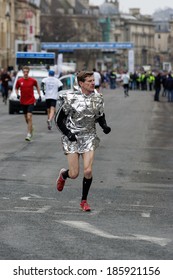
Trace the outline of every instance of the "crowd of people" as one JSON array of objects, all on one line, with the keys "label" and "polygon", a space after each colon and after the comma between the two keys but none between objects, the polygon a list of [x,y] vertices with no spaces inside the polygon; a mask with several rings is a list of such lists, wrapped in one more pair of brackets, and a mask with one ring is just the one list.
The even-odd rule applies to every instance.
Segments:
[{"label": "crowd of people", "polygon": [[128,91],[130,90],[149,91],[154,91],[154,101],[159,101],[160,99],[160,94],[164,97],[166,97],[168,102],[173,102],[173,74],[170,70],[170,72],[162,71],[153,71],[155,72],[149,71],[148,72],[142,71],[137,71],[133,73],[128,73],[127,71],[119,72],[113,70],[109,71],[111,72],[107,71],[100,72],[101,78],[101,86],[102,88],[106,88],[115,89],[123,86],[124,90],[124,93],[125,97],[128,96]]},{"label": "crowd of people", "polygon": [[[93,68],[96,89],[98,91],[105,88],[113,90],[122,87],[124,88],[124,97],[130,96],[128,95],[129,90],[150,91],[155,91],[154,97],[154,101],[160,101],[160,93],[164,97],[166,97],[168,102],[173,102],[173,73],[164,71],[136,71],[133,73],[128,73],[128,71],[118,71],[114,70],[106,71],[99,71]],[[7,100],[10,92],[12,89],[16,75],[16,71],[9,72],[5,69],[0,69],[0,95],[2,95],[3,104],[7,104]],[[54,74],[54,78],[58,78]],[[52,121],[52,116],[51,119]]]}]

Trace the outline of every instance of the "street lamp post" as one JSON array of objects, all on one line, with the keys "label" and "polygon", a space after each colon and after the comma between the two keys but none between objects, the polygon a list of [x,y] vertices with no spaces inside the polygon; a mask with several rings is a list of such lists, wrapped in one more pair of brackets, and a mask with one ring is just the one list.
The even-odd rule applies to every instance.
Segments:
[{"label": "street lamp post", "polygon": [[11,38],[10,34],[11,30],[10,29],[10,16],[11,18],[10,14],[10,10],[8,7],[5,15],[5,16],[7,20],[7,33],[6,37],[7,39],[6,43],[7,47],[6,45],[7,49],[7,57],[6,59],[7,69],[9,65],[9,54],[11,42],[10,41],[10,36]]}]

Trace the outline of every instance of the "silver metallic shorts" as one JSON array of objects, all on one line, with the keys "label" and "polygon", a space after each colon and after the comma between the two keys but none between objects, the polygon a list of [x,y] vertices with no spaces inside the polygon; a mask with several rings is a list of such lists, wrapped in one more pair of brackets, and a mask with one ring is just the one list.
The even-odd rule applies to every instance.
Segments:
[{"label": "silver metallic shorts", "polygon": [[67,137],[68,136],[62,136],[61,140],[62,140],[63,149],[65,154],[74,153],[76,153],[81,154],[89,151],[94,150],[99,146],[100,139],[99,138],[96,134],[92,134],[92,135],[79,136],[77,140],[78,141],[73,142],[69,141]]}]

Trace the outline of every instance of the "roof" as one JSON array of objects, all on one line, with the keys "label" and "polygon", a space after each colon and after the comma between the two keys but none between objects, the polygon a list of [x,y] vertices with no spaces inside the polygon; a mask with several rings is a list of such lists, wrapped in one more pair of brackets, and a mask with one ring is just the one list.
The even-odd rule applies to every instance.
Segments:
[{"label": "roof", "polygon": [[102,3],[104,4],[100,5],[99,9],[101,14],[108,15],[112,15],[117,14],[119,13],[119,9],[118,8],[114,3],[106,2],[107,3]]},{"label": "roof", "polygon": [[121,13],[121,18],[122,18],[130,20],[137,20],[137,18],[136,17],[129,14],[123,13]]}]

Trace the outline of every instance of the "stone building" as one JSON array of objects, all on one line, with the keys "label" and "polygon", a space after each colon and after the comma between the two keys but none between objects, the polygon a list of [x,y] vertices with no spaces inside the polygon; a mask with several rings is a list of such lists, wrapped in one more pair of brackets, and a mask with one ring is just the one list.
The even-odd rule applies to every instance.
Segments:
[{"label": "stone building", "polygon": [[16,15],[15,22],[16,27],[15,30],[17,31],[15,35],[15,51],[35,51],[39,50],[40,40],[39,41],[40,35],[40,1],[28,0],[17,0],[15,6],[15,17]]},{"label": "stone building", "polygon": [[[68,1],[70,0],[52,0],[51,2],[50,13],[41,13],[41,30],[43,30],[41,37],[42,42],[87,42],[102,41],[102,35],[101,28],[98,21],[98,8],[90,8],[88,0],[84,1],[80,0]],[[64,61],[69,62],[77,63],[77,69],[89,68],[93,68],[94,67],[97,54],[98,51],[80,50],[58,50],[53,50],[56,54],[63,53]]]},{"label": "stone building", "polygon": [[155,58],[155,64],[157,68],[164,68],[166,71],[166,67],[165,69],[164,65],[172,65],[168,67],[169,70],[173,65],[173,16],[170,16],[170,17],[166,19],[167,18],[154,19],[155,29],[154,42],[155,40],[155,55],[154,60]]},{"label": "stone building", "polygon": [[[134,45],[134,55],[135,67],[139,67],[143,65],[153,65],[154,47],[154,25],[151,16],[145,16],[140,14],[140,9],[130,9],[128,14],[121,13],[119,10],[119,1],[115,0],[106,0],[100,7],[89,6],[89,0],[72,0],[52,0],[50,14],[42,14],[41,19],[41,30],[45,29],[42,35],[42,42],[95,42],[99,41],[108,42],[132,42]],[[128,68],[128,50],[101,50],[97,51],[91,50],[83,50],[69,53],[64,53],[64,59],[71,61],[82,59],[86,59],[87,63],[85,62],[82,67],[87,66],[92,64],[96,64],[97,68],[103,69],[108,67]]]},{"label": "stone building", "polygon": [[[40,42],[119,42],[132,42],[134,45],[134,55],[135,69],[144,65],[150,65],[154,68],[162,68],[163,61],[173,62],[173,20],[170,18],[164,22],[164,18],[159,17],[156,22],[151,16],[141,14],[139,8],[130,9],[128,13],[122,13],[119,9],[119,0],[106,0],[101,6],[89,6],[89,0],[0,0],[0,67],[15,66],[15,55],[16,51],[40,51]],[[79,68],[91,68],[95,66],[100,69],[109,68],[128,68],[128,50],[120,49],[109,50],[101,49],[99,50],[61,50],[65,62],[77,62]],[[59,50],[55,50],[58,56]]]},{"label": "stone building", "polygon": [[[109,1],[107,0],[104,4],[100,6],[100,16],[102,16],[102,21],[107,19],[107,33],[110,36],[106,35],[108,40],[114,42],[132,42],[134,45],[134,58],[135,68],[141,67],[143,65],[153,65],[154,45],[154,33],[155,35],[154,25],[151,16],[145,16],[140,14],[140,9],[135,8],[129,10],[129,13],[120,13],[119,8],[118,1]],[[110,61],[110,56],[112,59],[113,67],[118,68],[128,68],[128,50],[117,50],[111,54],[107,53],[107,60]]]},{"label": "stone building", "polygon": [[0,32],[0,67],[3,68],[7,67],[11,68],[15,66],[15,55],[16,51],[36,51],[40,46],[40,1],[28,0],[0,0],[0,27],[1,25]]},{"label": "stone building", "polygon": [[9,1],[7,0],[0,0],[0,67],[2,68],[6,68],[12,66],[13,66],[14,49],[15,31],[15,21],[14,4],[14,0]]}]

